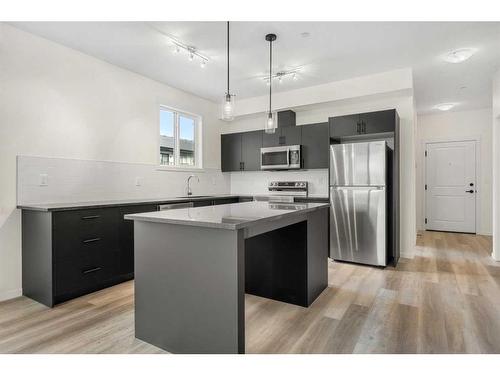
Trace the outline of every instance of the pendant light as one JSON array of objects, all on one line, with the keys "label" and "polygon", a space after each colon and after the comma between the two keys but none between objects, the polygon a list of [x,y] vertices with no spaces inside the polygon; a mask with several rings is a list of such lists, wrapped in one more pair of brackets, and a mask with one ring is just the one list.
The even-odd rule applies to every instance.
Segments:
[{"label": "pendant light", "polygon": [[233,112],[234,114],[234,96],[230,93],[229,60],[229,31],[229,20],[227,23],[227,90],[222,103],[222,120],[227,121],[232,121],[234,117]]},{"label": "pendant light", "polygon": [[277,36],[274,34],[267,34],[264,39],[269,42],[270,50],[269,58],[270,56],[269,65],[269,109],[267,113],[266,112],[265,133],[270,134],[275,133],[275,116],[272,111],[272,42],[276,40]]}]

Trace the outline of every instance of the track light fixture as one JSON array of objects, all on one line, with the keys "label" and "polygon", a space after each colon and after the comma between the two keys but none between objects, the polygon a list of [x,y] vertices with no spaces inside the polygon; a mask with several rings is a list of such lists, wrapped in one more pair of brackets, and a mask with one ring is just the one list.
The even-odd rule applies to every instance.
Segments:
[{"label": "track light fixture", "polygon": [[276,72],[276,73],[271,75],[271,79],[269,76],[263,77],[263,79],[266,83],[268,86],[270,83],[272,77],[272,80],[277,79],[279,83],[282,83],[284,78],[289,77],[291,77],[294,81],[298,80],[298,73],[300,73],[301,68],[294,68],[296,69],[285,70]]},{"label": "track light fixture", "polygon": [[178,54],[182,51],[185,51],[188,55],[189,62],[195,60],[195,58],[200,60],[200,65],[203,69],[210,60],[209,58],[203,55],[197,51],[196,47],[190,46],[183,43],[169,36],[166,36],[170,39],[174,46],[173,47],[173,53]]}]

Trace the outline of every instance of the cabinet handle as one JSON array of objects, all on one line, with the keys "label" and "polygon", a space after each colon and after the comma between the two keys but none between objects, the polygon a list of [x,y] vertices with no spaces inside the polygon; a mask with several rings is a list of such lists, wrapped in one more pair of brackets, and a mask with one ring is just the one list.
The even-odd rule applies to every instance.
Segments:
[{"label": "cabinet handle", "polygon": [[357,133],[360,134],[361,132],[360,127],[361,129],[361,123],[359,122],[357,122]]},{"label": "cabinet handle", "polygon": [[102,267],[94,267],[96,268],[89,269],[82,272],[83,274],[87,274],[92,273],[98,271],[102,269]]},{"label": "cabinet handle", "polygon": [[100,218],[100,215],[91,215],[89,216],[84,216],[83,215],[82,220],[88,220]]},{"label": "cabinet handle", "polygon": [[242,162],[241,165],[241,169],[244,170],[245,169],[244,162]]},{"label": "cabinet handle", "polygon": [[86,243],[90,243],[98,241],[99,241],[102,239],[99,237],[95,238],[93,238],[84,240],[81,242]]},{"label": "cabinet handle", "polygon": [[366,124],[363,120],[362,125],[362,130],[363,134],[366,134]]}]

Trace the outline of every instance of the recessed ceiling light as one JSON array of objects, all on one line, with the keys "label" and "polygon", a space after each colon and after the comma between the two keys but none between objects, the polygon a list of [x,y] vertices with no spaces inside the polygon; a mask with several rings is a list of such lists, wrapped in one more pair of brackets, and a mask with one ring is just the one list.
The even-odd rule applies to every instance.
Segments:
[{"label": "recessed ceiling light", "polygon": [[460,63],[465,61],[471,57],[476,51],[475,49],[469,48],[461,48],[463,49],[458,49],[450,52],[444,56],[444,60],[450,63]]},{"label": "recessed ceiling light", "polygon": [[308,32],[303,32],[299,35],[303,38],[306,38],[310,37],[311,34]]},{"label": "recessed ceiling light", "polygon": [[436,105],[435,108],[441,111],[447,111],[451,109],[456,106],[456,103],[443,103]]}]

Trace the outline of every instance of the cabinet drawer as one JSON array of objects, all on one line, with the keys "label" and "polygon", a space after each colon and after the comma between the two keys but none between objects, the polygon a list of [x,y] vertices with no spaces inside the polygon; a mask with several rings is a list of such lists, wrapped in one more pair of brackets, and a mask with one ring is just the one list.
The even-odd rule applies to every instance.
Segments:
[{"label": "cabinet drawer", "polygon": [[53,215],[53,229],[56,233],[71,234],[95,235],[99,233],[107,227],[116,223],[116,209],[112,208],[107,208],[105,209],[92,209],[55,212]]},{"label": "cabinet drawer", "polygon": [[89,289],[96,287],[100,284],[113,277],[114,273],[112,259],[99,253],[95,253],[78,260],[73,259],[61,261],[57,261],[55,265],[55,295],[61,295],[76,292],[80,290]]},{"label": "cabinet drawer", "polygon": [[110,256],[118,251],[117,239],[117,235],[109,233],[110,234],[102,234],[97,237],[87,237],[79,236],[69,239],[64,236],[54,238],[54,256],[55,260],[80,259],[85,259],[89,254],[100,253],[104,255],[108,254]]},{"label": "cabinet drawer", "polygon": [[117,211],[114,209],[99,209],[97,210],[85,210],[58,212],[54,215],[53,236],[54,255],[56,259],[60,259],[79,258],[84,257],[87,252],[97,250],[104,252],[117,250],[117,232],[118,228],[117,217]]}]

